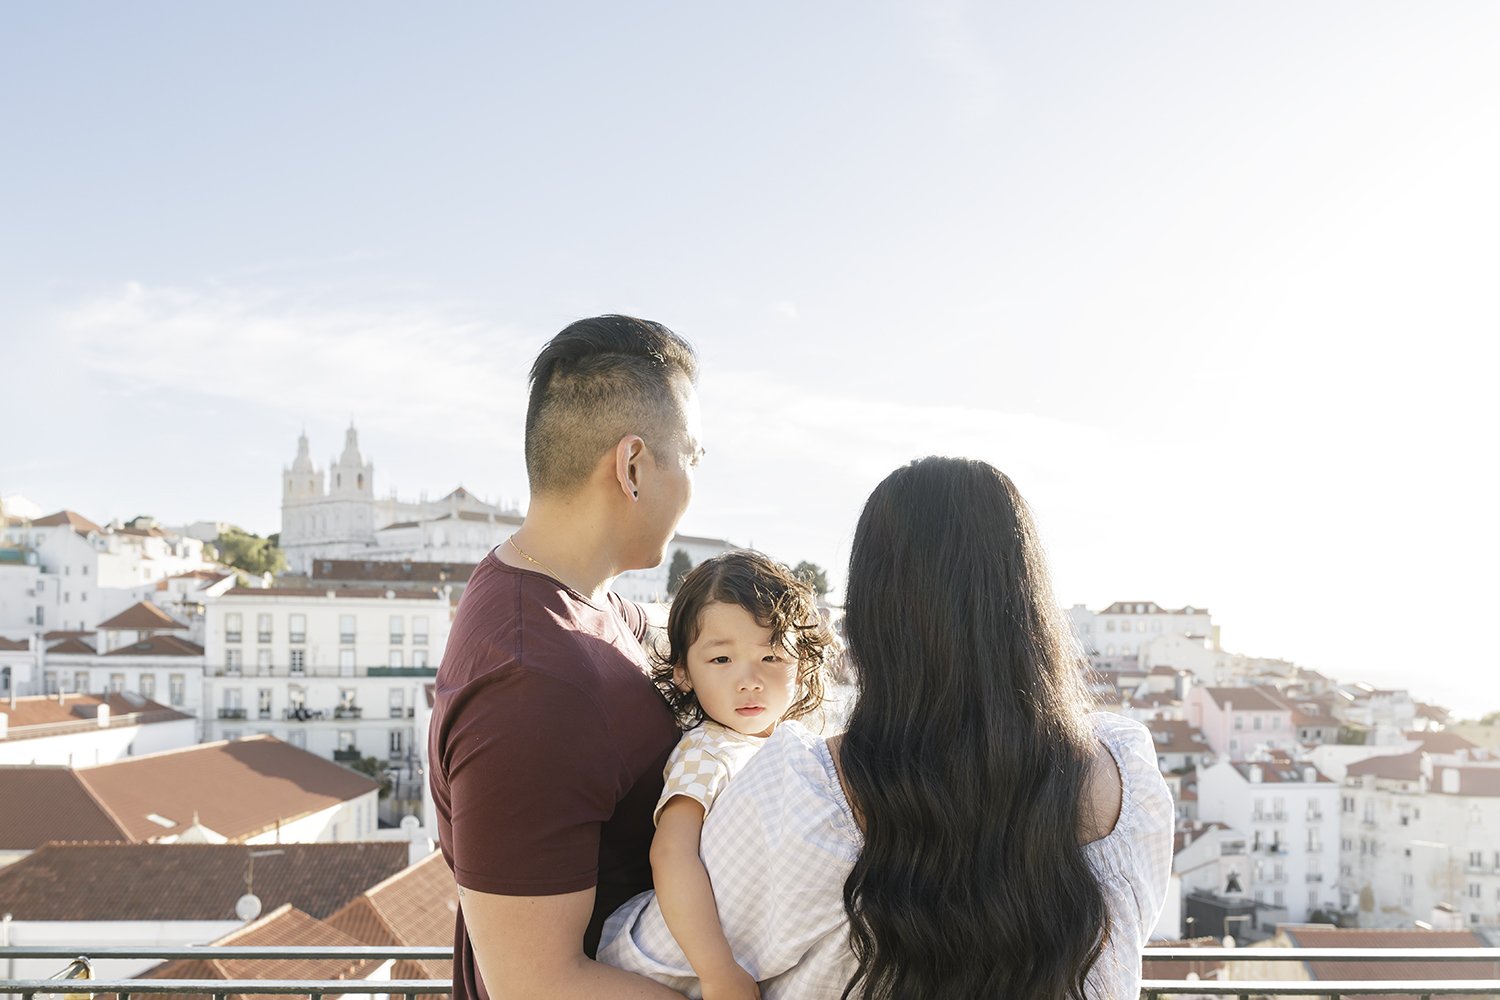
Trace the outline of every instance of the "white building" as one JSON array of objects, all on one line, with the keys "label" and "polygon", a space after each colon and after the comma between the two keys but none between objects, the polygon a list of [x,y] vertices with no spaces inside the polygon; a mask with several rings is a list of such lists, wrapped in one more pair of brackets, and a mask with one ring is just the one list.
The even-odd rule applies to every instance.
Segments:
[{"label": "white building", "polygon": [[345,588],[325,590],[309,588],[234,589],[208,602],[204,694],[206,739],[229,739],[267,733],[323,757],[347,762],[370,756],[414,770],[419,762],[414,715],[425,683],[435,676],[448,637],[451,619],[450,594],[446,589],[429,591]]},{"label": "white building", "polygon": [[[1153,602],[1129,601],[1113,603],[1098,613],[1076,604],[1067,613],[1075,634],[1095,667],[1128,665],[1137,666],[1143,649],[1153,640],[1162,636],[1179,636],[1218,649],[1218,634],[1208,610],[1189,606],[1179,609],[1165,609]],[[1190,665],[1158,660],[1154,665],[1167,665],[1191,669]]]},{"label": "white building", "polygon": [[[282,526],[279,545],[286,555],[289,573],[311,577],[315,560],[363,560],[475,565],[519,527],[524,519],[518,503],[490,503],[477,498],[460,486],[439,500],[402,500],[392,493],[381,499],[374,491],[374,464],[361,455],[356,428],[349,426],[342,453],[330,462],[326,471],[313,465],[306,434],[299,436],[296,458],[282,470]],[[731,547],[725,540],[678,534],[668,548],[666,561],[652,569],[625,573],[615,581],[615,592],[634,601],[664,600],[671,555],[681,548],[694,564]]]},{"label": "white building", "polygon": [[1221,762],[1200,771],[1198,787],[1198,815],[1201,820],[1222,823],[1234,830],[1244,831],[1249,839],[1249,860],[1256,901],[1286,909],[1291,920],[1304,921],[1314,909],[1334,909],[1338,906],[1339,787],[1310,765],[1294,763],[1283,758],[1250,762]]},{"label": "white building", "polygon": [[[58,629],[86,629],[148,596],[160,580],[182,573],[213,568],[204,558],[202,541],[169,533],[147,519],[137,519],[128,525],[115,523],[102,527],[74,512],[65,510],[36,520],[11,521],[3,527],[7,546],[20,553],[23,581],[19,584],[9,575],[16,567],[0,569],[0,613],[0,634],[14,637]],[[24,567],[35,566],[34,576]],[[21,597],[31,602],[28,610]]]},{"label": "white building", "polygon": [[1434,754],[1420,752],[1379,756],[1349,765],[1341,790],[1341,897],[1346,909],[1357,910],[1361,927],[1409,927],[1414,920],[1428,920],[1435,908],[1447,903],[1468,927],[1500,924],[1500,759],[1469,760],[1470,753]]},{"label": "white building", "polygon": [[[1176,832],[1172,867],[1179,887],[1178,914],[1183,913],[1182,897],[1191,894],[1205,894],[1233,900],[1247,900],[1252,898],[1256,887],[1252,881],[1253,872],[1246,835],[1217,822],[1193,822],[1184,825]],[[1194,937],[1197,929],[1179,926],[1171,929],[1185,938]]]},{"label": "white building", "polygon": [[52,697],[36,696],[0,702],[0,765],[62,765],[72,767],[108,763],[128,757],[191,746],[197,742],[197,719],[132,695],[73,695]]}]

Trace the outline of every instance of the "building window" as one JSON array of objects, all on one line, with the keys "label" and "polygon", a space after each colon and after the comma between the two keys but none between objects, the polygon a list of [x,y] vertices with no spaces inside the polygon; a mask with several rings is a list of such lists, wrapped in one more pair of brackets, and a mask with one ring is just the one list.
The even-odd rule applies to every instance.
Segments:
[{"label": "building window", "polygon": [[1237,731],[1242,731],[1244,728],[1244,716],[1237,714],[1233,718],[1233,728]]},{"label": "building window", "polygon": [[257,650],[257,670],[259,674],[263,676],[268,675],[272,672],[272,651],[267,648],[262,648]]},{"label": "building window", "polygon": [[226,642],[240,642],[242,637],[242,614],[237,612],[226,613],[225,620],[225,636]]},{"label": "building window", "polygon": [[413,653],[413,667],[426,669],[428,666],[428,656],[426,650],[415,650]]},{"label": "building window", "polygon": [[125,678],[123,673],[115,673],[110,675],[109,680],[109,693],[123,693],[125,686]]},{"label": "building window", "polygon": [[388,657],[388,665],[392,668],[398,669],[403,667],[403,651],[399,649],[390,649]]},{"label": "building window", "polygon": [[347,648],[339,650],[339,664],[341,676],[353,676],[355,669],[355,650]]},{"label": "building window", "polygon": [[174,707],[185,705],[185,674],[170,674],[169,679],[169,704]]},{"label": "building window", "polygon": [[257,700],[257,713],[259,719],[270,719],[272,710],[272,688],[259,688]]},{"label": "building window", "polygon": [[402,756],[403,750],[403,731],[398,729],[394,729],[389,731],[389,756],[394,758]]},{"label": "building window", "polygon": [[400,644],[404,642],[404,618],[399,615],[392,615],[389,619],[390,644]]},{"label": "building window", "polygon": [[74,674],[74,690],[80,693],[87,693],[90,689],[89,673],[86,671],[76,671]]},{"label": "building window", "polygon": [[1479,899],[1482,897],[1482,889],[1480,883],[1471,882],[1467,884],[1467,893],[1470,898]]},{"label": "building window", "polygon": [[355,643],[356,637],[355,616],[350,614],[340,615],[339,621],[340,633],[340,641],[343,643]]},{"label": "building window", "polygon": [[287,737],[286,742],[290,745],[298,748],[305,749],[306,745],[306,735],[305,730],[299,729],[292,729],[287,732]]},{"label": "building window", "polygon": [[226,650],[225,657],[225,666],[227,671],[237,672],[241,669],[243,656],[242,650],[236,649]]},{"label": "building window", "polygon": [[305,650],[299,649],[291,649],[289,653],[290,670],[295,673],[302,673],[305,669]]},{"label": "building window", "polygon": [[1482,869],[1483,865],[1483,856],[1482,851],[1470,851],[1468,858],[1468,868],[1476,870]]},{"label": "building window", "polygon": [[352,730],[339,730],[337,734],[337,746],[340,751],[348,751],[354,749],[354,735]]},{"label": "building window", "polygon": [[404,703],[404,690],[397,688],[392,688],[389,693],[389,713],[391,718],[404,718],[406,714]]},{"label": "building window", "polygon": [[1112,620],[1106,620],[1105,631],[1108,632],[1113,632],[1116,630],[1115,626],[1115,622]]},{"label": "building window", "polygon": [[139,676],[138,683],[138,690],[140,695],[144,698],[154,700],[156,692],[156,678],[154,673],[144,673]]},{"label": "building window", "polygon": [[257,641],[264,643],[272,641],[272,615],[269,613],[259,613],[257,616]]},{"label": "building window", "polygon": [[306,622],[306,614],[294,613],[289,616],[289,641],[296,643],[300,643],[305,641]]},{"label": "building window", "polygon": [[428,618],[425,616],[414,616],[412,622],[412,642],[417,645],[426,645],[428,641]]}]

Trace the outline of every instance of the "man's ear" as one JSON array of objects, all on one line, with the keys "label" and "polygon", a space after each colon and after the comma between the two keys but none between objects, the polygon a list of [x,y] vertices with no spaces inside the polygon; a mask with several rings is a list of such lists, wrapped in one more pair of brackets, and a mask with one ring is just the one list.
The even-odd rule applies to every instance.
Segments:
[{"label": "man's ear", "polygon": [[645,452],[645,443],[638,435],[628,434],[621,438],[615,449],[615,472],[617,481],[625,497],[633,503],[639,500],[639,478],[640,464]]}]

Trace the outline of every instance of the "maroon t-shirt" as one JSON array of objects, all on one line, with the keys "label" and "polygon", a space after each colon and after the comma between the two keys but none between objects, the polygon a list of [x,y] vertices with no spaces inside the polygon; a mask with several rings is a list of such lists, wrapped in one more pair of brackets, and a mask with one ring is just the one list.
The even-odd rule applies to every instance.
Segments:
[{"label": "maroon t-shirt", "polygon": [[[640,607],[613,595],[599,607],[546,575],[508,566],[491,553],[474,570],[458,608],[438,674],[429,737],[430,778],[441,849],[460,886],[483,892],[517,896],[556,895],[596,887],[595,906],[581,948],[592,958],[605,917],[632,896],[653,886],[648,851],[654,831],[651,814],[662,789],[664,763],[680,735],[665,703],[646,674],[645,617]],[[489,997],[479,976],[460,909],[457,918],[453,980],[455,1000]]]}]

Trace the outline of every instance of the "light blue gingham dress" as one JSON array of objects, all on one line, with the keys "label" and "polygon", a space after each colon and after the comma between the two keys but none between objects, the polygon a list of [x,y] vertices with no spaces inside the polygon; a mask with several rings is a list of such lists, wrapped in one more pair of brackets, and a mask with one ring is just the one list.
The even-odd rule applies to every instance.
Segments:
[{"label": "light blue gingham dress", "polygon": [[[721,922],[736,960],[762,984],[764,1000],[815,1000],[839,997],[854,970],[841,891],[863,841],[840,785],[825,739],[793,724],[783,724],[728,786],[705,819],[700,851],[712,881]],[[1113,1000],[1138,997],[1140,954],[1163,909],[1170,877],[1174,816],[1172,799],[1159,770],[1152,737],[1143,725],[1120,716],[1097,712],[1089,717],[1095,732],[1117,761],[1122,780],[1121,813],[1113,832],[1084,849],[1104,890],[1112,926],[1110,944],[1089,976],[1090,995]],[[652,892],[634,897],[608,918],[597,957],[602,961],[641,974],[694,998],[702,997],[698,981],[667,927]]]}]

